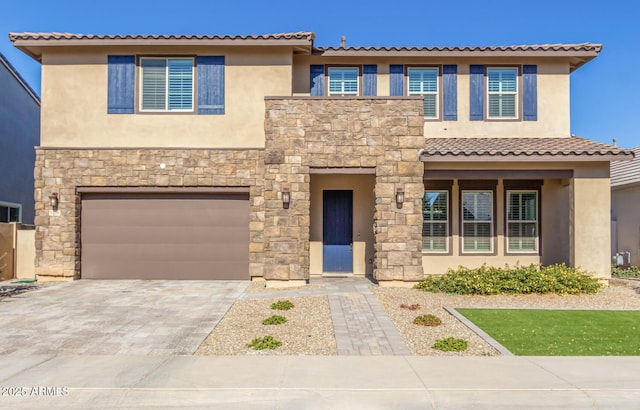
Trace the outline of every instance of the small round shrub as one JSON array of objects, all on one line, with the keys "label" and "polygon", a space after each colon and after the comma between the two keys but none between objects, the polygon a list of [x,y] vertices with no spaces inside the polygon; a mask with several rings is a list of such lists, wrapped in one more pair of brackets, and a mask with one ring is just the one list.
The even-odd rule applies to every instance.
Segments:
[{"label": "small round shrub", "polygon": [[437,326],[442,324],[442,322],[440,318],[431,314],[424,314],[426,315],[421,315],[416,317],[413,322],[413,323],[417,325],[428,326]]},{"label": "small round shrub", "polygon": [[431,348],[443,351],[451,351],[455,352],[462,351],[466,350],[468,348],[468,344],[466,340],[450,337],[446,338],[437,340]]},{"label": "small round shrub", "polygon": [[640,269],[636,266],[630,266],[626,268],[616,266],[612,266],[612,276],[620,278],[640,278]]},{"label": "small round shrub", "polygon": [[263,320],[262,323],[264,325],[276,325],[283,324],[287,322],[287,320],[285,317],[278,315],[273,315]]},{"label": "small round shrub", "polygon": [[288,310],[293,308],[294,304],[288,300],[279,300],[279,301],[272,303],[270,307],[274,310]]},{"label": "small round shrub", "polygon": [[263,350],[268,349],[270,350],[275,349],[281,346],[283,343],[275,339],[272,336],[268,335],[261,338],[255,338],[246,346],[255,350]]}]

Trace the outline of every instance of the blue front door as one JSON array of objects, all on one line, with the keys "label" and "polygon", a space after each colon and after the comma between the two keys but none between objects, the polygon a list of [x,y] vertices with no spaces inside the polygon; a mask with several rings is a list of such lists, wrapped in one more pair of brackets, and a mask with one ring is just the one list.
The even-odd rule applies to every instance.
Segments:
[{"label": "blue front door", "polygon": [[353,190],[325,190],[323,193],[323,272],[353,272],[352,244],[353,232]]}]

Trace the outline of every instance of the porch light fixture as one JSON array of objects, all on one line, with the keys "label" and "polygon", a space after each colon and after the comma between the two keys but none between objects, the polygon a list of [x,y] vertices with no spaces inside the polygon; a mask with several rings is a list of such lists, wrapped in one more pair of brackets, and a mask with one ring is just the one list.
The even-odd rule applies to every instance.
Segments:
[{"label": "porch light fixture", "polygon": [[397,187],[396,190],[396,198],[395,196],[396,201],[396,205],[398,209],[401,209],[403,205],[404,199],[404,191],[403,187]]},{"label": "porch light fixture", "polygon": [[49,197],[51,206],[54,211],[57,211],[58,209],[59,200],[58,193],[54,192]]},{"label": "porch light fixture", "polygon": [[290,194],[289,187],[285,185],[285,186],[282,187],[282,191],[281,195],[282,195],[283,208],[285,209],[289,209],[290,201]]}]

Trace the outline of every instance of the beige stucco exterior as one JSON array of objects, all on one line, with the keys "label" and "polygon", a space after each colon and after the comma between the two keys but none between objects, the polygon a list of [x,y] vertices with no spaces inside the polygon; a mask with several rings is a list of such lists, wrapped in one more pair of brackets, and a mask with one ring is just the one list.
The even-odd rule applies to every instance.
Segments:
[{"label": "beige stucco exterior", "polygon": [[[609,251],[609,241],[602,238],[610,238],[610,226],[608,212],[610,208],[608,162],[595,163],[565,162],[499,163],[483,162],[439,163],[425,163],[426,170],[499,170],[503,171],[518,170],[542,171],[547,170],[569,170],[573,172],[573,179],[548,178],[543,180],[540,196],[540,253],[510,255],[505,248],[505,195],[504,178],[498,178],[495,194],[495,235],[493,255],[483,255],[463,254],[460,249],[460,225],[459,180],[454,180],[451,197],[451,254],[439,254],[423,253],[423,267],[426,274],[443,274],[449,268],[454,268],[458,266],[475,267],[485,264],[496,266],[537,263],[547,264],[560,263],[578,267],[601,277],[610,277]],[[536,179],[533,173],[530,179]]]},{"label": "beige stucco exterior", "polygon": [[[537,64],[538,121],[469,121],[470,84],[469,77],[469,65],[474,64],[487,64],[487,60],[470,59],[414,58],[393,59],[387,58],[356,58],[352,57],[334,58],[324,58],[313,56],[295,56],[293,72],[293,95],[309,95],[309,68],[311,64],[359,66],[363,64],[377,64],[377,91],[379,96],[388,96],[390,92],[389,69],[390,64],[438,66],[445,64],[457,64],[457,93],[458,117],[456,121],[429,120],[424,123],[425,137],[561,137],[570,135],[570,100],[569,63],[555,62],[549,63],[531,59],[526,60],[505,58],[492,59],[490,66],[520,67],[524,64]],[[519,89],[523,86],[520,80]]]},{"label": "beige stucco exterior", "polygon": [[[291,95],[291,49],[282,47],[264,48],[183,47],[179,48],[120,48],[89,48],[85,50],[67,49],[56,50],[43,56],[42,67],[42,122],[41,147],[155,147],[216,148],[264,148],[264,97],[271,95]],[[107,55],[131,55],[143,56],[174,55],[185,56],[208,55],[225,55],[225,115],[200,115],[190,113],[114,115],[107,113]]]}]

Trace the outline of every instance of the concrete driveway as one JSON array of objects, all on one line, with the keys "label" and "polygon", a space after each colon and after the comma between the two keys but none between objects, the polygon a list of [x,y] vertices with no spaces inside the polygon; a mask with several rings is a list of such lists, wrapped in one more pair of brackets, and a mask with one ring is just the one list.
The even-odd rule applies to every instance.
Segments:
[{"label": "concrete driveway", "polygon": [[143,281],[135,280],[101,281],[80,280],[78,281],[47,285],[40,289],[0,300],[0,355],[12,354],[17,355],[67,354],[80,355],[189,355],[193,353],[248,285],[249,281]]}]

